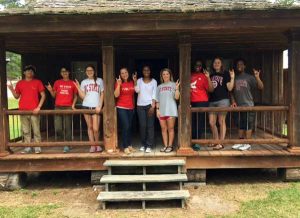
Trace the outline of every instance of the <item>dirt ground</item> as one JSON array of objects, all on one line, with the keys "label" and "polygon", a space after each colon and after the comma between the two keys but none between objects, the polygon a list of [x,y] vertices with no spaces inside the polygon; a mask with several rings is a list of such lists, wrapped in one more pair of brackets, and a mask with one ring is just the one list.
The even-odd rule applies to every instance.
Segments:
[{"label": "dirt ground", "polygon": [[90,185],[90,172],[31,174],[27,188],[18,191],[8,192],[0,192],[1,206],[10,207],[17,207],[29,205],[45,205],[54,204],[59,206],[53,212],[47,215],[42,215],[42,217],[106,217],[104,218],[115,217],[121,218],[130,217],[136,217],[140,218],[145,217],[182,217],[189,218],[213,216],[221,216],[233,214],[238,211],[242,203],[247,201],[265,198],[269,191],[289,187],[288,183],[281,182],[276,175],[276,171],[272,170],[218,170],[214,171],[208,171],[208,181],[206,185],[202,185],[198,187],[188,187],[191,196],[187,203],[187,209],[171,208],[162,208],[146,210],[146,211],[134,209],[109,209],[104,211],[100,208],[96,198],[100,190]]}]

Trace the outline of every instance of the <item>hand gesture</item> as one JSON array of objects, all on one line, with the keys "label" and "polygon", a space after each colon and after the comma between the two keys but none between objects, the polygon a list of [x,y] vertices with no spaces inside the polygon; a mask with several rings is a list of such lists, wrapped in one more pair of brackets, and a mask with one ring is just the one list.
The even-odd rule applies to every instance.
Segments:
[{"label": "hand gesture", "polygon": [[7,85],[7,86],[12,92],[14,89],[14,87],[11,81],[11,79]]},{"label": "hand gesture", "polygon": [[180,84],[179,78],[176,82],[176,90],[179,90]]},{"label": "hand gesture", "polygon": [[234,79],[235,77],[235,73],[233,69],[231,69],[230,71],[229,69],[229,74],[231,79]]},{"label": "hand gesture", "polygon": [[211,77],[210,76],[209,72],[206,70],[204,70],[204,73],[207,78]]},{"label": "hand gesture", "polygon": [[36,107],[33,111],[34,114],[38,114],[40,110],[40,107]]},{"label": "hand gesture", "polygon": [[95,109],[97,114],[99,114],[101,111],[101,109],[98,105]]},{"label": "hand gesture", "polygon": [[231,107],[237,107],[236,101],[235,103],[234,101],[231,105]]},{"label": "hand gesture", "polygon": [[259,78],[260,76],[261,71],[259,70],[253,69],[253,71],[255,78]]},{"label": "hand gesture", "polygon": [[132,76],[132,78],[134,82],[135,84],[137,80],[137,72],[135,72]]},{"label": "hand gesture", "polygon": [[80,88],[80,84],[77,79],[75,79],[74,84],[77,88]]},{"label": "hand gesture", "polygon": [[122,84],[122,79],[121,81],[120,74],[118,78],[116,78],[116,81],[119,86],[120,85]]},{"label": "hand gesture", "polygon": [[50,83],[48,81],[48,85],[45,86],[50,93],[51,91],[52,93],[53,89]]}]

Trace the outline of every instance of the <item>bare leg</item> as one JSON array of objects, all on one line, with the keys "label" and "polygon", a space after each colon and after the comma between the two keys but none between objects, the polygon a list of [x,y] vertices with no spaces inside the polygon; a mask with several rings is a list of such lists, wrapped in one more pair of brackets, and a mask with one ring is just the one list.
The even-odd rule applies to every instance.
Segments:
[{"label": "bare leg", "polygon": [[251,139],[252,137],[252,130],[247,130],[246,132],[245,130],[246,139]]},{"label": "bare leg", "polygon": [[169,138],[169,141],[168,146],[173,146],[175,132],[174,134],[174,128],[176,120],[176,118],[174,117],[172,117],[168,119],[167,122],[167,126]]},{"label": "bare leg", "polygon": [[168,132],[167,121],[165,120],[159,120],[161,128],[162,135],[163,141],[164,146],[166,147],[168,144]]},{"label": "bare leg", "polygon": [[213,139],[219,139],[218,130],[216,124],[217,115],[214,113],[210,113],[209,116],[209,121],[211,129],[213,135]]},{"label": "bare leg", "polygon": [[92,116],[90,115],[84,114],[84,116],[87,126],[89,141],[92,143],[90,144],[94,144],[94,136],[93,129],[92,120]]},{"label": "bare leg", "polygon": [[94,114],[93,116],[92,114],[92,127],[93,131],[94,141],[97,142],[99,141],[99,130],[100,116],[98,114]]},{"label": "bare leg", "polygon": [[221,140],[225,139],[226,133],[226,122],[225,117],[226,119],[226,114],[219,114],[218,116],[218,120],[220,127],[220,135],[219,135]]},{"label": "bare leg", "polygon": [[239,138],[241,139],[245,138],[245,130],[239,129]]}]

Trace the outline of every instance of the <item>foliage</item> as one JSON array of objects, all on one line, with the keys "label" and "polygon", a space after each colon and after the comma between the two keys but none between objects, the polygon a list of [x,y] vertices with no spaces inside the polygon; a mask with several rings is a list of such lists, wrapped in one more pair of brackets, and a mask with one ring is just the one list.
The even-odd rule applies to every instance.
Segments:
[{"label": "foliage", "polygon": [[276,0],[276,2],[275,3],[280,5],[287,6],[292,6],[295,2],[295,0]]},{"label": "foliage", "polygon": [[6,52],[6,58],[10,60],[9,61],[7,64],[7,76],[10,78],[19,78],[21,75],[22,74],[21,69],[21,55],[16,54],[11,52]]},{"label": "foliage", "polygon": [[18,8],[23,6],[19,0],[0,0],[0,5],[1,5],[5,8]]}]

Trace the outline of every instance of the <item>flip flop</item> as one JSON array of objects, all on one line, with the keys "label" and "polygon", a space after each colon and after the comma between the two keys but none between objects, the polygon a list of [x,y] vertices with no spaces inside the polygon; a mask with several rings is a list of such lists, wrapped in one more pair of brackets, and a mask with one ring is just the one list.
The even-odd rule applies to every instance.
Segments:
[{"label": "flip flop", "polygon": [[213,149],[214,150],[220,150],[224,148],[225,147],[221,144],[217,144]]}]

